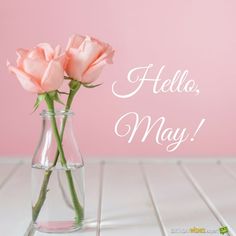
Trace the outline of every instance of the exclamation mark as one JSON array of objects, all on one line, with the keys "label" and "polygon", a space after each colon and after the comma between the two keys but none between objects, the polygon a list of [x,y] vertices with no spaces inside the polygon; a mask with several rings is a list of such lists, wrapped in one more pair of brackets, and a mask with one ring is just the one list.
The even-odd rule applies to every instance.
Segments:
[{"label": "exclamation mark", "polygon": [[206,119],[202,119],[195,132],[193,136],[193,137],[189,140],[194,141],[194,138],[197,134],[200,129],[204,123]]}]

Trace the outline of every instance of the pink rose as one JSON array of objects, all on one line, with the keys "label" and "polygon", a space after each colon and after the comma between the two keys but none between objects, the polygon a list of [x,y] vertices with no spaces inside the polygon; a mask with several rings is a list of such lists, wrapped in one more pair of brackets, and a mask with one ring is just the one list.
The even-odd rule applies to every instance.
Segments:
[{"label": "pink rose", "polygon": [[23,88],[31,92],[38,93],[42,93],[51,91],[56,90],[60,87],[64,79],[64,73],[65,55],[60,55],[60,46],[56,46],[55,51],[48,43],[39,44],[36,48],[30,50],[22,49],[18,49],[17,52],[18,57],[17,60],[17,67],[11,66],[8,62],[8,67],[10,71],[14,73],[17,77]]},{"label": "pink rose", "polygon": [[69,77],[75,80],[88,84],[93,82],[97,79],[101,72],[104,66],[109,63],[111,64],[114,51],[111,46],[96,39],[95,38],[85,37],[77,35],[72,35],[69,40],[66,51],[67,52],[68,60],[67,65],[65,69]]}]

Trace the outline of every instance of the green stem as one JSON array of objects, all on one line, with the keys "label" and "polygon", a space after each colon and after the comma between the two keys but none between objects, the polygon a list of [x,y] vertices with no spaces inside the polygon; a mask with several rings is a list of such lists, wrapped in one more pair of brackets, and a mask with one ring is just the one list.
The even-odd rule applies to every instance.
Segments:
[{"label": "green stem", "polygon": [[45,171],[43,183],[42,185],[38,199],[38,200],[34,206],[33,206],[32,210],[32,214],[33,222],[35,222],[36,221],[41,209],[46,198],[47,190],[48,192],[47,188],[51,174],[52,174],[52,171],[50,170],[46,170],[48,171]]},{"label": "green stem", "polygon": [[[52,115],[51,118],[51,123],[54,134],[56,139],[58,151],[59,151],[61,159],[60,161],[61,161],[62,166],[66,168],[66,175],[68,182],[72,200],[76,214],[76,219],[77,223],[81,223],[81,222],[83,218],[83,209],[79,202],[74,185],[73,178],[71,172],[71,170],[67,169],[67,164],[63,149],[61,140],[57,127],[56,120],[54,115]],[[45,99],[48,106],[48,110],[54,113],[54,106],[53,102],[50,97],[46,96],[46,98]]]},{"label": "green stem", "polygon": [[[64,133],[65,125],[67,120],[67,116],[66,115],[63,119],[62,128],[60,136],[56,125],[56,121],[54,116],[52,116],[52,121],[51,119],[52,127],[54,132],[58,147],[56,153],[53,164],[45,173],[43,181],[38,200],[33,208],[33,221],[35,222],[38,216],[46,198],[47,190],[48,192],[47,188],[51,174],[52,174],[52,169],[56,164],[58,160],[59,154],[61,154],[61,162],[63,166],[67,167],[63,149],[62,146],[62,140]],[[74,185],[73,180],[73,178],[70,170],[67,170],[66,173],[67,178],[74,208],[76,212],[76,219],[77,223],[81,223],[83,219],[83,209],[79,202]],[[75,89],[71,89],[68,98],[65,110],[66,111],[70,110],[71,105],[74,97],[80,87],[80,83],[79,82]],[[48,106],[48,110],[52,112],[54,112],[54,106],[53,102],[47,94],[46,97],[46,101]]]},{"label": "green stem", "polygon": [[66,161],[63,148],[62,149],[62,144],[60,136],[57,128],[56,119],[54,113],[54,104],[52,99],[47,95],[45,97],[46,104],[47,103],[49,113],[50,112],[52,112],[51,120],[51,124],[52,128],[56,141],[58,150],[61,155],[61,162],[63,167],[67,167],[66,162]]},{"label": "green stem", "polygon": [[[70,89],[69,95],[67,101],[65,108],[65,112],[68,112],[70,110],[73,99],[75,95],[79,89],[81,85],[79,82],[75,89]],[[62,127],[60,136],[62,141],[63,138],[65,127],[67,120],[67,116],[64,116],[62,123]],[[53,168],[56,164],[58,160],[59,155],[59,151],[58,148],[54,159],[54,161],[52,167],[49,168]]]}]

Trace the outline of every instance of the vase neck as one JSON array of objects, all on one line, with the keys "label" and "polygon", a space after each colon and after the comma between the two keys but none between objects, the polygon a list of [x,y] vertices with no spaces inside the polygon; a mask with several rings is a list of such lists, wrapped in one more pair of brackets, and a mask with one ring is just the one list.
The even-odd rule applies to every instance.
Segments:
[{"label": "vase neck", "polygon": [[[62,111],[50,112],[43,110],[40,115],[42,118],[42,130],[39,143],[37,147],[34,155],[33,162],[39,163],[47,168],[51,166],[55,161],[55,157],[56,159],[58,155],[58,161],[56,162],[58,165],[65,166],[68,164],[68,166],[77,165],[83,165],[83,161],[79,149],[73,126],[72,119],[74,113],[70,111]],[[63,156],[59,153],[59,148],[63,149]],[[59,142],[61,145],[57,146]]]}]

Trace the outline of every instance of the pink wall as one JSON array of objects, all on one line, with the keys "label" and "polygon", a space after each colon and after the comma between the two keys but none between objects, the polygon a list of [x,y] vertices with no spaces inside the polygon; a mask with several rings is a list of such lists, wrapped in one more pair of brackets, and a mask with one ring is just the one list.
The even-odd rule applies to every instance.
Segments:
[{"label": "pink wall", "polygon": [[[100,79],[105,84],[97,89],[89,90],[82,89],[73,109],[77,115],[74,121],[82,152],[87,156],[118,156],[122,155],[141,156],[195,156],[199,155],[210,156],[233,156],[236,152],[235,138],[236,128],[235,118],[236,114],[236,26],[236,1],[232,0],[225,1],[221,0],[181,0],[177,1],[165,0],[147,0],[143,1],[131,0],[106,0],[94,1],[90,0],[46,1],[17,1],[9,0],[1,3],[0,14],[1,41],[0,48],[1,55],[0,64],[1,87],[0,100],[1,113],[0,124],[0,156],[31,155],[39,138],[41,121],[37,113],[30,115],[35,100],[35,96],[23,90],[15,78],[8,73],[5,65],[7,59],[15,63],[15,49],[19,47],[31,47],[40,42],[51,42],[54,46],[58,43],[65,47],[68,37],[73,33],[92,35],[110,43],[116,50],[113,66],[107,66]],[[165,116],[169,127],[187,127],[193,132],[202,118],[206,118],[206,122],[197,135],[194,142],[187,141],[174,152],[167,152],[164,146],[155,144],[153,134],[143,143],[139,142],[142,130],[132,143],[128,144],[126,138],[120,138],[115,135],[114,130],[115,123],[120,116],[133,110],[141,115],[150,115],[154,120],[161,116]],[[145,85],[141,91],[131,98],[127,99],[119,99],[112,94],[111,88],[114,81],[118,81],[117,86],[120,92],[132,91],[126,77],[129,70],[134,67],[146,65],[150,63],[154,64],[154,75],[162,65],[166,65],[166,77],[173,75],[176,70],[189,69],[190,77],[199,85],[200,95],[196,96],[189,94],[153,94],[151,85]]]}]

